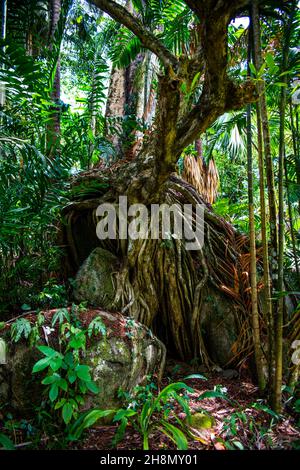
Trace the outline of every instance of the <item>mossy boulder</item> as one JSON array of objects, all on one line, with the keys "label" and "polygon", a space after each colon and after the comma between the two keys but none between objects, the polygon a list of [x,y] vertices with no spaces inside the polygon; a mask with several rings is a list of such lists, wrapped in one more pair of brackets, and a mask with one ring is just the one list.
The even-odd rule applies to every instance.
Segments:
[{"label": "mossy boulder", "polygon": [[222,367],[226,366],[234,357],[234,346],[238,337],[238,326],[236,322],[236,314],[234,310],[235,306],[231,300],[226,295],[219,292],[211,287],[207,287],[203,302],[201,306],[201,325],[204,342],[210,357],[215,363]]},{"label": "mossy boulder", "polygon": [[[113,314],[99,309],[82,311],[77,314],[83,328],[86,328],[95,317],[101,317],[106,329],[106,334],[94,336],[89,341],[81,362],[90,365],[92,376],[101,392],[88,395],[85,405],[87,409],[95,407],[104,409],[121,406],[121,402],[118,396],[119,388],[128,393],[135,387],[144,383],[147,376],[156,373],[161,376],[165,361],[165,346],[152,333],[149,329],[129,317],[125,317],[117,313]],[[32,375],[32,368],[35,362],[41,357],[39,351],[25,341],[14,343],[10,341],[9,327],[3,330],[0,334],[5,339],[7,346],[7,357],[6,364],[0,364],[0,404],[6,404],[24,415],[32,413],[34,407],[40,404],[42,400],[42,394],[45,387],[41,384],[42,374]],[[57,328],[47,336],[49,346],[56,347],[58,338]],[[43,312],[45,322],[44,327],[51,326],[51,321],[56,310]],[[29,319],[32,325],[35,320],[34,316],[30,314]]]},{"label": "mossy boulder", "polygon": [[207,429],[211,429],[214,426],[215,422],[214,418],[207,414],[198,412],[191,415],[191,416],[189,420],[186,419],[186,424],[190,427],[197,430]]},{"label": "mossy boulder", "polygon": [[112,253],[100,247],[96,247],[89,255],[80,268],[76,276],[75,282],[74,297],[77,302],[87,301],[89,305],[98,307],[100,306],[109,310],[113,309],[116,290],[113,279],[113,273],[117,271],[119,264],[118,258]]}]

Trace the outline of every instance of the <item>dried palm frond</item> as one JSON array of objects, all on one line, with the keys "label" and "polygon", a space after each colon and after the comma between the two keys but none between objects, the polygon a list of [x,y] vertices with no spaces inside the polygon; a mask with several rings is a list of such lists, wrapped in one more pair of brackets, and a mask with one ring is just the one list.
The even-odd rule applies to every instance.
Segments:
[{"label": "dried palm frond", "polygon": [[219,182],[219,176],[214,160],[211,158],[207,166],[202,158],[198,158],[193,155],[189,155],[184,158],[184,165],[183,178],[189,183],[193,185],[201,196],[207,203],[212,204],[216,201],[217,193]]}]

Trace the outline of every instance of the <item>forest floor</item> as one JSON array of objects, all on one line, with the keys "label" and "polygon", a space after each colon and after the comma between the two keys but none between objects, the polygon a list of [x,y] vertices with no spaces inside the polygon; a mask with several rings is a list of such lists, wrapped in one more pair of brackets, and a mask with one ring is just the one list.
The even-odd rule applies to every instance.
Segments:
[{"label": "forest floor", "polygon": [[[183,381],[194,389],[194,393],[189,394],[189,405],[192,413],[198,412],[207,413],[214,418],[214,425],[209,429],[194,430],[194,438],[189,438],[189,449],[193,450],[262,449],[300,449],[300,430],[297,416],[285,411],[278,420],[271,415],[272,411],[266,406],[265,401],[259,399],[258,390],[247,374],[243,372],[243,377],[228,378],[224,372],[218,372],[204,373],[208,380],[190,379],[184,379],[188,374],[195,373],[195,369],[184,363],[169,361],[167,365],[162,387],[173,381]],[[85,449],[108,450],[112,448],[112,443],[117,427],[116,425],[95,426],[88,431],[84,440],[78,447],[78,443],[72,446],[78,449]],[[117,446],[117,450],[133,450],[142,449],[142,440],[140,435],[132,426],[128,426],[124,438]],[[176,449],[175,445],[164,434],[157,432],[151,436],[149,442],[151,450]],[[217,390],[226,395],[228,400],[221,398],[206,398],[199,401],[199,397],[203,392]],[[184,419],[185,415],[180,407],[174,410],[179,419]]]}]

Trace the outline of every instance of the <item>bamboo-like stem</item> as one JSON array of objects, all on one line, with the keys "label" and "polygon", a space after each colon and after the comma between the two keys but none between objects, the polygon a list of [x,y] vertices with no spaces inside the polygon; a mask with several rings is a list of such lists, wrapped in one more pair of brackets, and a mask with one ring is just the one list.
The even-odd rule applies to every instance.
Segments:
[{"label": "bamboo-like stem", "polygon": [[255,229],[254,208],[253,185],[253,165],[252,146],[251,123],[251,105],[247,105],[247,164],[248,186],[248,196],[249,218],[250,253],[250,272],[251,294],[252,319],[253,341],[257,374],[259,390],[262,392],[265,387],[265,381],[263,369],[262,354],[260,335],[260,327],[258,307],[257,284],[256,255],[256,240]]},{"label": "bamboo-like stem", "polygon": [[[285,149],[285,115],[287,96],[286,86],[282,86],[281,90],[279,111],[280,119],[279,152],[278,175],[279,223],[278,240],[278,290],[280,294],[284,289],[284,233],[285,229],[284,214],[284,171]],[[275,324],[275,381],[274,388],[273,407],[276,412],[280,412],[282,405],[282,393],[283,353],[283,325],[284,303],[284,297],[280,296],[278,302],[278,306]],[[295,6],[293,3],[293,10],[286,25],[285,30],[282,57],[282,73],[286,72],[288,64],[289,48],[291,33],[293,25]],[[283,82],[287,85],[288,81],[288,77],[285,73],[283,76]]]},{"label": "bamboo-like stem", "polygon": [[[258,88],[262,127],[264,150],[266,173],[266,177],[268,193],[269,213],[271,248],[272,248],[270,257],[272,272],[277,270],[277,249],[278,241],[276,215],[277,211],[276,206],[276,202],[274,178],[274,171],[271,150],[271,145],[269,124],[265,90],[265,85],[263,80],[258,80],[257,88]],[[261,43],[261,36],[258,5],[258,1],[254,1],[252,4],[253,39],[254,45],[254,64],[258,72],[262,66]],[[273,279],[273,287],[275,287],[274,277]]]}]

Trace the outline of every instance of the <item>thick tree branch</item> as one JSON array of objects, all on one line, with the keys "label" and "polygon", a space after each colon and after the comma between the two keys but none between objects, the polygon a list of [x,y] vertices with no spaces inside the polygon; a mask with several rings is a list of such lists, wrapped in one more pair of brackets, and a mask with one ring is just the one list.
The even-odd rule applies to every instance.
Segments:
[{"label": "thick tree branch", "polygon": [[166,69],[170,67],[176,68],[178,63],[177,59],[157,38],[152,32],[143,25],[141,21],[130,13],[122,6],[111,0],[91,0],[91,2],[105,12],[109,14],[113,19],[127,27],[130,30],[139,38],[143,46],[154,53],[161,61]]},{"label": "thick tree branch", "polygon": [[214,122],[218,117],[226,112],[243,108],[245,105],[254,101],[256,96],[255,86],[253,82],[248,81],[241,85],[237,85],[227,79],[227,84],[225,87],[223,94],[216,95],[207,93],[203,93],[198,104],[184,117],[178,125],[177,131],[176,146],[174,153],[179,153],[188,145],[192,142]]}]

